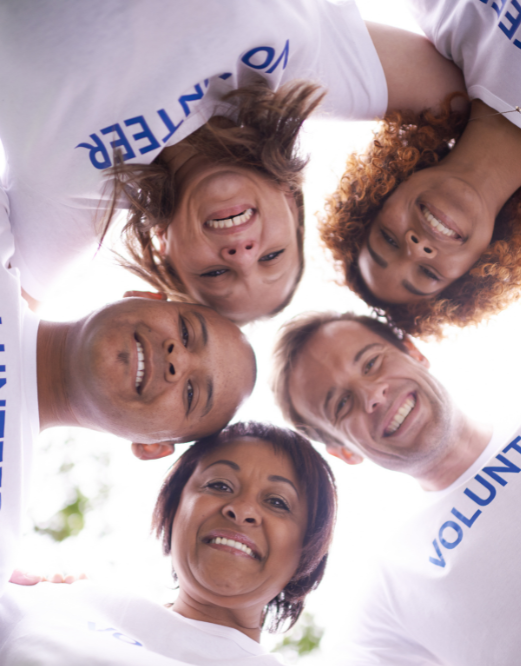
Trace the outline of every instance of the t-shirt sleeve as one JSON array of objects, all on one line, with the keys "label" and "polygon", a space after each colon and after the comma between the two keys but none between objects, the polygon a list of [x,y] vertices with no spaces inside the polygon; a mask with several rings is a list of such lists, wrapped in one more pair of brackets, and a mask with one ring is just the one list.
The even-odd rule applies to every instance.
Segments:
[{"label": "t-shirt sleeve", "polygon": [[292,78],[307,78],[318,82],[328,91],[320,112],[324,115],[335,119],[370,120],[383,116],[386,112],[388,99],[387,85],[382,66],[366,26],[361,17],[356,3],[351,1],[340,4],[334,4],[328,0],[313,3],[315,15],[310,17],[310,41],[313,47],[308,49],[307,56],[290,60],[284,80]]}]

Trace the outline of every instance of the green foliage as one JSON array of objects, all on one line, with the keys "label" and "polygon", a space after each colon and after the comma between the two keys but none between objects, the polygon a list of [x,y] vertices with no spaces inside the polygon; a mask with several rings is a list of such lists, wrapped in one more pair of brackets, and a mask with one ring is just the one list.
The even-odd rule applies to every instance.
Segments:
[{"label": "green foliage", "polygon": [[280,652],[288,662],[292,663],[296,662],[299,658],[309,655],[319,649],[321,640],[324,633],[324,629],[316,625],[314,617],[311,613],[304,612],[297,623],[293,628],[274,649],[273,651]]},{"label": "green foliage", "polygon": [[57,512],[49,520],[46,527],[42,527],[38,525],[33,526],[36,532],[49,535],[56,541],[60,542],[72,536],[77,536],[83,528],[85,523],[85,513],[90,507],[89,499],[77,487],[74,489],[75,495],[74,499]]}]

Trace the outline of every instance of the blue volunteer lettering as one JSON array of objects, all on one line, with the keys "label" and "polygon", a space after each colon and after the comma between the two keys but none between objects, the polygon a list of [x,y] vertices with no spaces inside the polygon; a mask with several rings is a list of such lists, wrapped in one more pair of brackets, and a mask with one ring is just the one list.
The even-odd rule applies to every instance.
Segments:
[{"label": "blue volunteer lettering", "polygon": [[[490,5],[488,0],[479,0],[481,4],[485,4],[491,8],[500,20],[497,25],[507,38],[511,41],[521,25],[521,6],[518,0],[493,0]],[[518,38],[512,42],[517,48],[521,48],[521,42]],[[503,18],[500,18],[505,11]]]},{"label": "blue volunteer lettering", "polygon": [[247,52],[241,59],[244,64],[253,69],[258,70],[265,70],[269,74],[273,73],[282,61],[282,70],[286,69],[289,53],[289,40],[286,40],[284,48],[279,56],[271,67],[270,66],[276,56],[276,52],[273,47],[265,46],[256,47]]},{"label": "blue volunteer lettering", "polygon": [[[521,437],[519,436],[512,440],[495,458],[503,465],[499,466],[485,466],[469,483],[477,482],[479,486],[472,489],[468,487],[464,489],[463,494],[475,504],[481,507],[488,507],[497,496],[498,489],[481,474],[486,474],[501,487],[507,486],[508,481],[499,474],[517,474],[521,472],[521,468],[516,465],[504,455],[511,451],[521,453]],[[453,506],[451,513],[460,523],[451,520],[444,522],[440,528],[437,537],[431,542],[437,557],[429,556],[429,562],[444,569],[446,562],[440,544],[447,550],[452,550],[460,544],[464,537],[464,532],[459,523],[470,529],[482,513],[482,509],[477,509],[469,518]]]},{"label": "blue volunteer lettering", "polygon": [[88,630],[98,633],[108,633],[115,639],[130,645],[141,646],[142,648],[143,644],[142,643],[123,634],[116,629],[111,627],[101,628],[97,628],[95,622],[88,621]]}]

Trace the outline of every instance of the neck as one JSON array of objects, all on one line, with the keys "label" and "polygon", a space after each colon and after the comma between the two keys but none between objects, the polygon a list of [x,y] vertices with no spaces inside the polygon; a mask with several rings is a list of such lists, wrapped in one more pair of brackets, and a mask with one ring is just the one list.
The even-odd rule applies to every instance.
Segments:
[{"label": "neck", "polygon": [[504,204],[521,185],[521,130],[502,115],[496,115],[496,111],[479,100],[473,100],[471,107],[470,119],[461,137],[453,149],[440,164],[456,173],[458,177],[467,181],[479,192],[485,194],[487,207],[494,219]]},{"label": "neck", "polygon": [[70,407],[66,382],[66,352],[68,339],[72,324],[41,321],[38,329],[37,342],[37,377],[38,399],[40,418],[40,431],[52,426],[79,425]]},{"label": "neck", "polygon": [[422,488],[427,491],[435,491],[442,490],[448,487],[462,475],[477,459],[489,444],[492,434],[492,427],[474,422],[464,416],[459,425],[455,430],[454,437],[440,459],[435,462],[426,473],[416,476]]},{"label": "neck", "polygon": [[173,606],[173,610],[185,617],[192,619],[233,628],[243,633],[257,642],[260,642],[261,626],[261,617],[263,608],[257,606],[250,608],[227,608],[196,600],[181,589],[178,597]]}]

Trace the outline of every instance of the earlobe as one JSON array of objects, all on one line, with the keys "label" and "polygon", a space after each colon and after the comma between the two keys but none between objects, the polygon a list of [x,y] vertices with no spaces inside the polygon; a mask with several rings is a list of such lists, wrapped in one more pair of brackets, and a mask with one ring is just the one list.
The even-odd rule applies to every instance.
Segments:
[{"label": "earlobe", "polygon": [[141,460],[151,460],[165,457],[174,453],[175,448],[175,444],[171,442],[159,442],[161,443],[150,444],[132,443],[132,453]]},{"label": "earlobe", "polygon": [[407,349],[408,354],[426,368],[430,368],[430,363],[428,359],[422,354],[414,344],[409,336],[404,336],[403,343]]},{"label": "earlobe", "polygon": [[344,462],[350,465],[354,465],[362,463],[364,459],[361,455],[355,453],[344,447],[340,446],[330,445],[326,445],[326,449],[329,454],[334,456],[340,459]]}]

